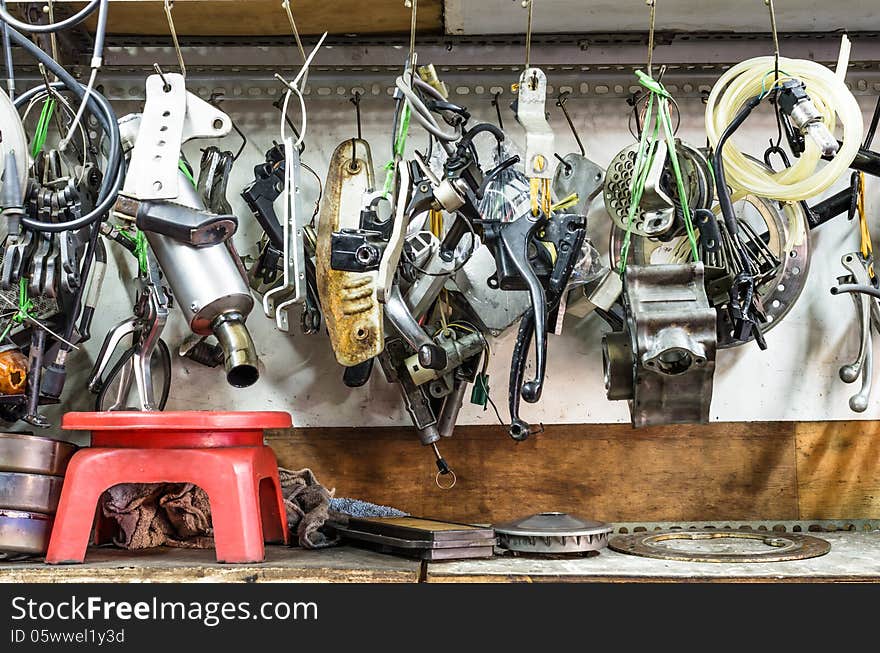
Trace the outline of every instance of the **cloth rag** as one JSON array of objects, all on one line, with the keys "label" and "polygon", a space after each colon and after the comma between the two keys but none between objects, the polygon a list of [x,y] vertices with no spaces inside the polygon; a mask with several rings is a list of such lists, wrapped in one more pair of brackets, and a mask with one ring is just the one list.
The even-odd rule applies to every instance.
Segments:
[{"label": "cloth rag", "polygon": [[[117,523],[119,532],[113,542],[124,549],[140,549],[164,546],[191,548],[211,548],[213,544],[213,533],[210,504],[206,493],[200,488],[190,483],[161,483],[139,484],[119,484],[105,492],[102,501],[103,515]],[[403,516],[407,514],[393,508],[355,499],[334,497],[335,489],[324,488],[309,468],[296,471],[279,468],[279,477],[289,528],[303,548],[314,549],[332,546],[338,542],[338,538],[324,533],[321,529],[330,517],[337,519],[341,516],[369,517]]]}]

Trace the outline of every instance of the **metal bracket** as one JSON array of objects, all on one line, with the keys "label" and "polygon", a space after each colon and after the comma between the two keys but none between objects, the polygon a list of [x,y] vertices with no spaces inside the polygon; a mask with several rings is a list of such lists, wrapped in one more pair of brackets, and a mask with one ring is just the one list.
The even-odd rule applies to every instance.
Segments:
[{"label": "metal bracket", "polygon": [[527,68],[520,77],[518,89],[517,119],[526,133],[525,173],[528,178],[552,179],[555,171],[554,144],[554,135],[546,116],[547,79],[543,71],[537,68]]}]

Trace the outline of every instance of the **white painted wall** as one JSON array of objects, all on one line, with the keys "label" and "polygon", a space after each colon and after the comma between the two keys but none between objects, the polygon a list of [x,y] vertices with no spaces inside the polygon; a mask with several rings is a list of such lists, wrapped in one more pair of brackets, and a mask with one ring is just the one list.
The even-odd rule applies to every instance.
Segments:
[{"label": "white painted wall", "polygon": [[[644,0],[534,0],[533,29],[535,33],[554,33],[648,31],[649,11]],[[769,13],[763,0],[657,0],[656,30],[770,32]],[[846,0],[838,3],[819,0],[774,0],[778,28],[779,32],[814,31],[827,30],[827,25],[834,25],[837,30],[870,31],[880,28],[880,13],[875,0]],[[526,29],[527,13],[520,0],[446,0],[444,8],[447,34],[463,35],[523,33]]]},{"label": "white painted wall", "polygon": [[[713,421],[847,419],[859,417],[848,410],[847,399],[856,389],[837,380],[837,368],[856,351],[856,317],[849,297],[831,297],[828,290],[841,272],[840,255],[857,249],[856,225],[839,218],[812,235],[815,251],[806,291],[788,317],[766,337],[770,348],[762,353],[755,345],[719,352],[712,415]],[[368,385],[357,390],[344,387],[326,336],[281,335],[256,307],[248,322],[261,356],[262,372],[259,382],[248,390],[228,387],[221,369],[208,369],[182,359],[176,359],[169,409],[216,410],[288,410],[297,426],[369,426],[410,424],[395,386],[387,384],[378,367]],[[626,402],[607,402],[603,386],[600,345],[603,322],[592,317],[582,320],[567,318],[563,336],[551,337],[547,383],[542,402],[538,406],[523,405],[524,418],[535,423],[628,422]],[[277,112],[265,103],[229,100],[225,107],[251,139],[234,171],[229,196],[243,223],[236,240],[241,252],[253,252],[259,228],[236,194],[251,177],[251,169],[277,134]],[[626,107],[623,101],[606,99],[570,100],[569,107],[591,156],[602,165],[632,140],[626,128]],[[108,272],[102,302],[94,323],[95,338],[72,361],[73,374],[62,406],[46,410],[57,420],[60,410],[89,409],[92,399],[81,382],[107,329],[130,314],[130,301],[114,264]],[[342,140],[353,135],[354,113],[346,97],[310,102],[308,149],[302,159],[324,176],[332,150]],[[364,136],[372,143],[377,170],[388,157],[390,105],[386,97],[363,99]],[[506,334],[494,342],[490,379],[493,397],[506,418],[507,372],[514,334]],[[697,144],[704,142],[700,101],[684,101],[681,136]],[[739,143],[753,143],[758,154],[775,129],[770,120],[758,114],[744,126]],[[608,219],[598,201],[591,217],[591,233],[599,249],[606,249]],[[172,350],[181,342],[187,330],[176,308],[164,335]],[[493,423],[495,414],[467,404],[461,414],[461,424]],[[573,151],[576,146],[557,110],[552,111],[560,152]],[[880,235],[878,183],[869,179],[869,210]],[[482,98],[469,106],[476,118],[494,121],[494,109]],[[880,418],[880,387],[868,412],[862,418]],[[197,163],[201,142],[187,147],[188,156]],[[520,137],[509,112],[504,119],[514,139]],[[867,119],[873,98],[860,98]],[[130,255],[117,251],[118,256],[131,269]],[[418,134],[410,139],[423,148],[424,138]],[[226,146],[235,149],[238,141],[231,135]]]}]

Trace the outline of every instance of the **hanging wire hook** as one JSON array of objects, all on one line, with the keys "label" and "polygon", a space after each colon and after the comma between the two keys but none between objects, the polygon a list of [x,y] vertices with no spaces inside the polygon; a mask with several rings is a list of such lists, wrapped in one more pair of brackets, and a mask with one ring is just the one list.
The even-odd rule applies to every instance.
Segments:
[{"label": "hanging wire hook", "polygon": [[156,73],[160,76],[160,78],[163,83],[163,89],[165,93],[169,92],[172,88],[168,82],[165,76],[163,71],[158,63],[154,63],[154,69]]},{"label": "hanging wire hook", "polygon": [[164,0],[164,9],[172,38],[182,76],[186,78],[186,68],[172,16],[173,0]]},{"label": "hanging wire hook", "polygon": [[650,20],[648,44],[647,71],[648,76],[653,78],[652,66],[655,37],[655,26],[656,4],[656,0],[646,0],[646,4],[650,7]]},{"label": "hanging wire hook", "polygon": [[408,66],[413,76],[415,75],[416,62],[415,53],[415,45],[417,21],[418,4],[418,0],[405,0],[404,6],[411,9],[411,20],[410,39],[408,59]]},{"label": "hanging wire hook", "polygon": [[534,0],[522,0],[523,7],[528,9],[526,37],[525,68],[527,70],[530,66],[530,55],[532,31],[533,11]]},{"label": "hanging wire hook", "polygon": [[774,82],[774,86],[778,85],[779,71],[779,64],[780,52],[774,3],[773,0],[764,0],[765,5],[769,8],[771,28],[774,45],[774,71],[775,75]]},{"label": "hanging wire hook", "polygon": [[562,111],[575,139],[579,148],[581,156],[586,156],[585,148],[565,105],[570,94],[570,91],[564,91],[559,94],[557,98],[556,104]]},{"label": "hanging wire hook", "polygon": [[504,129],[502,116],[500,107],[499,98],[501,96],[501,92],[496,92],[493,97],[493,99],[491,102],[492,106],[495,108],[497,116],[499,127],[502,131]]},{"label": "hanging wire hook", "polygon": [[[285,11],[295,39],[297,47],[301,55],[304,62],[305,62],[307,58],[293,15],[289,0],[283,0],[281,4]],[[303,81],[301,87],[304,88],[307,80],[307,72],[303,77]]]},{"label": "hanging wire hook", "polygon": [[360,112],[361,92],[356,91],[353,97],[348,100],[355,106],[356,113],[357,135],[356,139],[352,137],[352,156],[349,168],[353,171],[358,170],[357,155],[356,149],[357,147],[357,141],[362,140],[361,111]]}]

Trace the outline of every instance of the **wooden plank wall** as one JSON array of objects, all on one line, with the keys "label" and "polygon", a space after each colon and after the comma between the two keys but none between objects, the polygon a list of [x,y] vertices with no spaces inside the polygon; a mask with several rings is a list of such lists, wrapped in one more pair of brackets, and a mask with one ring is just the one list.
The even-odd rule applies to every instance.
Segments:
[{"label": "wooden plank wall", "polygon": [[[172,12],[175,28],[179,35],[291,35],[291,30],[280,0],[175,0]],[[291,3],[298,30],[305,35],[322,34],[325,30],[333,34],[376,34],[409,33],[411,22],[411,13],[401,0],[296,0]],[[112,0],[108,18],[108,31],[112,34],[169,35],[163,0]],[[420,33],[442,33],[442,0],[418,0],[417,28]],[[56,0],[56,5],[70,5],[72,9],[80,9],[85,3],[80,0]],[[96,20],[93,16],[86,24],[93,28]]]},{"label": "wooden plank wall", "polygon": [[843,519],[880,518],[880,422],[855,422],[721,423],[699,426],[674,426],[635,430],[626,425],[549,425],[544,433],[521,443],[513,442],[500,427],[459,427],[454,437],[440,443],[441,451],[459,477],[453,490],[439,490],[434,483],[435,468],[430,448],[422,447],[409,428],[339,429],[335,428],[299,429],[269,435],[282,466],[294,469],[310,466],[324,485],[336,488],[336,495],[359,498],[397,507],[414,514],[487,523],[545,510],[567,511],[608,521],[650,521]]}]

